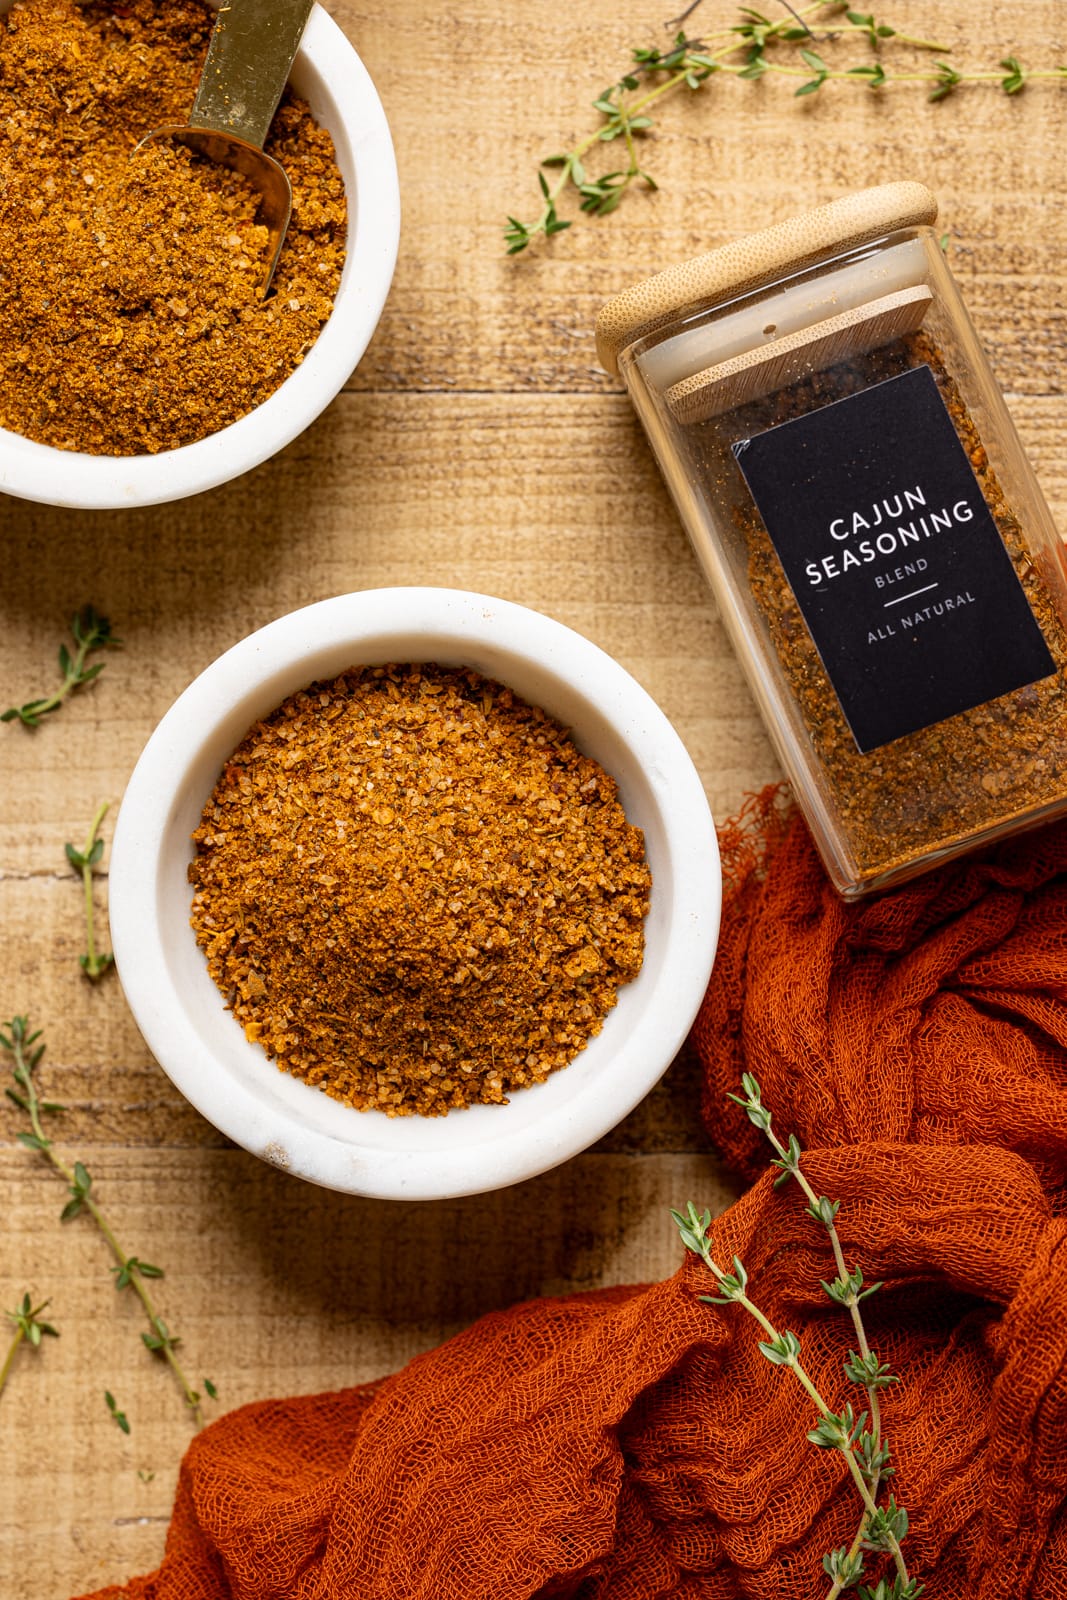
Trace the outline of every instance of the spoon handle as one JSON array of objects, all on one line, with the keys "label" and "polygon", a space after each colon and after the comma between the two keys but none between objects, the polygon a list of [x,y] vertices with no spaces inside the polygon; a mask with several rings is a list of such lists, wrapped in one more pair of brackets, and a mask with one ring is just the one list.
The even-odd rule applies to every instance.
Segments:
[{"label": "spoon handle", "polygon": [[262,148],[315,0],[222,0],[190,119],[190,126],[236,137]]}]

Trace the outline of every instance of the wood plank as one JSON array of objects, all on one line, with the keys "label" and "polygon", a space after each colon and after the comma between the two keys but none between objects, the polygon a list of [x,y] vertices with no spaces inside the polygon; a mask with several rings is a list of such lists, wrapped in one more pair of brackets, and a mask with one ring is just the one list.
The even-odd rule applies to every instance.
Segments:
[{"label": "wood plank", "polygon": [[[597,366],[591,329],[601,301],[639,276],[863,183],[916,175],[940,194],[950,260],[1055,514],[1066,526],[1067,177],[1061,160],[1067,89],[1036,83],[1014,98],[980,87],[931,106],[921,88],[876,92],[841,84],[796,101],[789,81],[726,81],[663,108],[645,154],[663,188],[510,261],[501,252],[503,217],[536,209],[536,161],[594,126],[588,102],[626,63],[631,45],[666,41],[659,14],[637,0],[594,0],[566,16],[548,0],[470,0],[459,12],[418,1],[327,0],[374,75],[393,124],[406,215],[395,288],[369,352],[338,401],[288,450],[232,486],[154,511],[78,515],[1,498],[0,701],[22,701],[50,682],[69,615],[88,600],[111,614],[124,641],[97,685],[36,732],[0,726],[0,1012],[25,1009],[46,1027],[48,1090],[72,1108],[59,1127],[69,1153],[83,1155],[130,1248],[166,1267],[159,1307],[182,1335],[193,1369],[219,1383],[221,1404],[360,1381],[393,1367],[481,1313],[533,1294],[662,1276],[679,1260],[666,1208],[691,1196],[718,1209],[733,1193],[702,1145],[693,1063],[678,1061],[661,1087],[593,1152],[502,1195],[406,1209],[312,1190],[233,1149],[178,1097],[141,1042],[113,977],[95,991],[81,978],[79,890],[62,857],[105,795],[117,802],[144,740],[178,692],[232,641],[290,608],[357,587],[439,582],[532,604],[589,635],[633,671],[679,728],[719,815],[776,774],[775,760],[626,396]],[[188,1419],[140,1344],[134,1305],[114,1291],[99,1242],[83,1220],[59,1226],[62,1184],[13,1140],[18,1121],[7,1104],[0,1114],[0,1191],[5,1203],[0,1310],[28,1289],[51,1298],[62,1336],[37,1358],[23,1352],[1,1401],[7,1447],[0,1465],[0,1596],[65,1595],[152,1566],[158,1558]],[[1029,65],[1067,60],[1067,18],[1059,0],[1010,9],[990,0],[894,0],[885,17],[900,30],[943,38],[963,62],[991,68],[1013,50]],[[501,1246],[494,1211],[515,1206],[527,1224],[521,1254]],[[729,25],[734,7],[707,0],[690,26]],[[129,1441],[106,1414],[105,1386],[131,1416]]]}]

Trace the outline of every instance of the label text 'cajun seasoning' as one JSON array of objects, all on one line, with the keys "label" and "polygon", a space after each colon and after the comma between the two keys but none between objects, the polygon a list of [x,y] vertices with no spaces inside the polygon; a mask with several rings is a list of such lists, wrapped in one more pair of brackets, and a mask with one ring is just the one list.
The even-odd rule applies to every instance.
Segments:
[{"label": "label text 'cajun seasoning'", "polygon": [[866,752],[1051,675],[1055,666],[929,366],[923,365],[734,444],[732,450],[769,534],[860,751]]}]

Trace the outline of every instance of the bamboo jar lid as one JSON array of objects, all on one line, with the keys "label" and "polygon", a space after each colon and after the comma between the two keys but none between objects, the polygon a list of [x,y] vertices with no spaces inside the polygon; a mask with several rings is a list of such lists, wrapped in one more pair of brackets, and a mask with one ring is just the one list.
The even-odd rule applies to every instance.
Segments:
[{"label": "bamboo jar lid", "polygon": [[731,294],[750,290],[786,271],[795,270],[825,254],[848,249],[898,229],[933,224],[937,216],[937,200],[920,182],[900,181],[861,190],[664,270],[614,297],[603,306],[596,321],[597,352],[602,365],[611,373],[618,373],[618,356],[629,343],[675,320],[683,311]]}]

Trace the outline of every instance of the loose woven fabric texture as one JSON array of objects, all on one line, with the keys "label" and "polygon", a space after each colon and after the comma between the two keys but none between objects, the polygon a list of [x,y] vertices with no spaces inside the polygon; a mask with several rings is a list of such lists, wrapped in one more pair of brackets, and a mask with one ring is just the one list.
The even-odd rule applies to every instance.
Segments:
[{"label": "loose woven fabric texture", "polygon": [[712,982],[692,1035],[703,1069],[705,1125],[714,1144],[734,1170],[753,1180],[766,1167],[767,1143],[729,1098],[746,1070],[756,1077],[780,1128],[795,1132],[802,1145],[861,1144],[873,1137],[933,1145],[986,1143],[1017,1152],[1034,1166],[1058,1214],[1067,1213],[1067,823],[1016,836],[979,856],[964,857],[885,895],[849,907],[831,888],[800,815],[785,809],[772,788],[720,832],[728,899]]},{"label": "loose woven fabric texture", "polygon": [[[871,1345],[902,1379],[882,1396],[896,1474],[888,1483],[912,1516],[905,1553],[929,1600],[1061,1600],[1067,1583],[1067,828],[1046,828],[859,906],[844,906],[827,884],[803,825],[767,794],[723,834],[728,886],[722,952],[692,1040],[705,1072],[705,1117],[711,1142],[755,1185],[711,1227],[716,1260],[745,1262],[751,1295],[775,1325],[798,1334],[806,1367],[833,1408],[859,1396],[841,1367],[855,1341],[850,1322],[819,1287],[836,1273],[826,1232],[811,1221],[793,1184],[774,1189],[759,1136],[725,1099],[745,1070],[755,1073],[782,1132],[797,1131],[814,1189],[842,1201],[837,1223],[847,1262],[884,1287],[863,1305]],[[772,1368],[757,1347],[763,1331],[738,1307],[702,1303],[713,1284],[691,1256],[668,1282],[531,1302],[491,1315],[389,1379],[336,1393],[246,1405],[197,1436],[185,1455],[164,1561],[155,1575],[101,1591],[96,1600],[749,1600],[815,1600],[828,1592],[821,1554],[851,1541],[860,1513],[842,1457],[806,1441],[815,1413],[789,1373]]]}]

